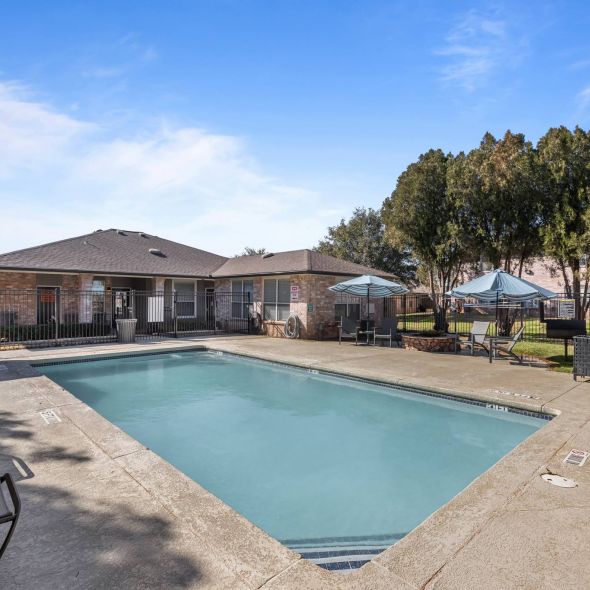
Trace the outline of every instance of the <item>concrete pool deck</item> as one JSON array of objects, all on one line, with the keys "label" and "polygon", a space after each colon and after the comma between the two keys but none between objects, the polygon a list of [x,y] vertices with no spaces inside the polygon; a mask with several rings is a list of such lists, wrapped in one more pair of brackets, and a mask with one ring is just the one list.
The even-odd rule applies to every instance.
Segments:
[{"label": "concrete pool deck", "polygon": [[[306,588],[435,589],[579,588],[590,586],[590,462],[580,468],[562,463],[570,448],[590,450],[590,383],[574,383],[571,376],[503,361],[490,365],[485,357],[423,353],[407,350],[241,336],[125,345],[112,344],[37,350],[0,351],[0,472],[9,471],[16,477],[24,508],[13,539],[0,563],[1,588]],[[187,348],[198,346],[371,379],[418,386],[557,416],[394,546],[357,571],[347,574],[325,571],[288,550],[145,447],[30,366],[43,360]],[[548,470],[575,479],[579,487],[564,490],[543,482],[539,476]],[[38,412],[52,408],[61,421],[47,423]]]}]

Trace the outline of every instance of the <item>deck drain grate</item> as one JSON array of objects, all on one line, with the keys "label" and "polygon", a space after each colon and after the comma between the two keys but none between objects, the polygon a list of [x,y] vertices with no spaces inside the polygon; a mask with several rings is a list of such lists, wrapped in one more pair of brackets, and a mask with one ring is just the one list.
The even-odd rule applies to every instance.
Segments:
[{"label": "deck drain grate", "polygon": [[53,424],[61,422],[61,421],[60,417],[56,414],[54,410],[48,409],[50,410],[44,410],[40,412],[39,413],[47,425],[48,424]]},{"label": "deck drain grate", "polygon": [[564,460],[564,462],[570,464],[578,466],[578,467],[582,467],[585,463],[588,457],[589,452],[576,449],[571,449],[570,451]]}]

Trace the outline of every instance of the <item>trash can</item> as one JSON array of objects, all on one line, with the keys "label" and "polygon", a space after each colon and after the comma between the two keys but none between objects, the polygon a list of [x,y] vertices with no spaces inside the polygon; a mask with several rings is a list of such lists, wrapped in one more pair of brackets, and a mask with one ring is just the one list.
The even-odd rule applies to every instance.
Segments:
[{"label": "trash can", "polygon": [[574,344],[573,373],[574,381],[579,377],[586,377],[590,376],[590,336],[573,336]]},{"label": "trash can", "polygon": [[135,342],[135,338],[137,319],[117,319],[116,323],[118,342],[123,343],[131,343]]}]

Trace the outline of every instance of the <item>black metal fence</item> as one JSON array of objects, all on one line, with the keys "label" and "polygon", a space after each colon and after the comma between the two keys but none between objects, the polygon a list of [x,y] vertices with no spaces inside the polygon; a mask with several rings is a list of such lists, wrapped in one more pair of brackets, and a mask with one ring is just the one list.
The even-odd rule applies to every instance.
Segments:
[{"label": "black metal fence", "polygon": [[231,333],[251,333],[257,329],[249,300],[249,294],[213,291],[186,293],[178,293],[174,291],[142,291],[126,290],[86,291],[48,287],[25,290],[0,290],[0,349],[19,347],[36,347],[117,341],[116,319],[136,319],[136,337],[141,340],[204,334]]},{"label": "black metal fence", "polygon": [[[545,320],[555,318],[572,318],[576,308],[575,300],[560,292],[556,299],[545,301],[535,301],[509,304],[501,302],[496,310],[496,303],[486,304],[469,299],[464,301],[453,299],[448,300],[448,310],[446,318],[449,331],[468,335],[474,320],[491,321],[493,331],[497,330],[496,321],[498,315],[511,318],[511,330],[513,334],[523,327],[523,341],[554,341],[547,337],[547,333]],[[384,300],[384,317],[398,317],[398,329],[403,332],[412,332],[432,330],[435,324],[433,297],[426,293],[412,293],[402,296],[391,297]],[[590,334],[590,319],[586,318],[587,329]],[[436,294],[439,303],[443,296]]]}]

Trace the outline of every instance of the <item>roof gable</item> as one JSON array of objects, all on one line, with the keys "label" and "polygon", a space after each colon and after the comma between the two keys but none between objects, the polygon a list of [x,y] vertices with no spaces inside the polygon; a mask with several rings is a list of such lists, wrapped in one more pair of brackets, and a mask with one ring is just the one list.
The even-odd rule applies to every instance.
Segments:
[{"label": "roof gable", "polygon": [[126,275],[208,277],[228,259],[224,257],[142,232],[110,229],[33,247],[0,255],[0,269],[13,270],[78,272],[91,272],[95,274],[122,274]]},{"label": "roof gable", "polygon": [[346,275],[355,276],[365,274],[388,276],[392,275],[379,270],[340,259],[311,250],[306,249],[275,253],[262,256],[258,255],[242,256],[229,259],[212,274],[215,278],[258,275],[287,274],[299,274],[308,273],[313,274]]}]

